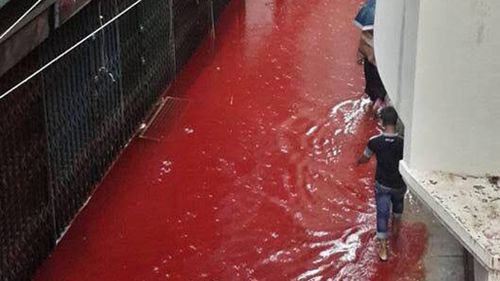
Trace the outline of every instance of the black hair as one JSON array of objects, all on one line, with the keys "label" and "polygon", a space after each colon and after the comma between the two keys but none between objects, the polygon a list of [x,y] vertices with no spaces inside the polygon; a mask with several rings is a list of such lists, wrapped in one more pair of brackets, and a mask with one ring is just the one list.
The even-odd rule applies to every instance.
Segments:
[{"label": "black hair", "polygon": [[383,108],[380,115],[382,120],[382,122],[384,127],[389,126],[396,126],[397,123],[399,118],[398,115],[398,114],[394,107],[390,106]]}]

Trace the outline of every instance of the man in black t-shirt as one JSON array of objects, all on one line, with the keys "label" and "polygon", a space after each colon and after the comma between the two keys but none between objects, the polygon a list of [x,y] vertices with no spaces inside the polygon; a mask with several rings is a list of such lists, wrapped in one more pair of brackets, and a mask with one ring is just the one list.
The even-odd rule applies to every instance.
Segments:
[{"label": "man in black t-shirt", "polygon": [[[396,111],[393,107],[387,107],[382,110],[381,115],[384,128],[384,133],[370,139],[362,157],[358,160],[358,164],[363,164],[368,162],[372,155],[376,155],[377,161],[375,181],[376,180],[375,188],[377,215],[377,237],[380,242],[379,256],[382,261],[386,261],[388,258],[387,241],[388,235],[388,225],[392,204],[393,222],[395,227],[399,224],[404,208],[404,199],[407,189],[405,184],[399,171],[399,162],[403,157],[404,140],[396,132],[396,126],[398,119],[398,115]],[[397,227],[393,230],[398,231]]]}]

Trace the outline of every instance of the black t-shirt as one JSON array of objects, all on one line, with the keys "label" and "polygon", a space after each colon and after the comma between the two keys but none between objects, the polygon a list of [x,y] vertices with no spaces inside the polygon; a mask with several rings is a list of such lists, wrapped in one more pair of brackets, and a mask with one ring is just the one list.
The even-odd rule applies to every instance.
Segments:
[{"label": "black t-shirt", "polygon": [[406,186],[399,171],[399,162],[403,159],[404,140],[396,134],[383,134],[372,138],[371,138],[365,151],[365,156],[370,157],[375,154],[377,158],[376,177],[377,182],[384,186],[396,189],[400,189]]}]

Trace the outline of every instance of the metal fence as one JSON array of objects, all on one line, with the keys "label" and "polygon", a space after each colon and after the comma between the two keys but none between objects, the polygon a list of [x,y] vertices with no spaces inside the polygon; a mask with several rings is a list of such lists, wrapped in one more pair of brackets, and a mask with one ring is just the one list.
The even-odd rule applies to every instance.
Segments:
[{"label": "metal fence", "polygon": [[[195,51],[212,26],[224,6],[230,0],[144,0],[138,6],[107,27],[39,75],[0,101],[0,281],[29,280],[36,269],[55,246],[57,241],[117,156],[134,134],[138,126],[157,101],[160,95]],[[129,0],[94,0],[61,27],[53,31],[49,38],[7,73],[0,78],[0,93],[4,92],[35,71],[43,65],[112,18],[135,1]]]}]

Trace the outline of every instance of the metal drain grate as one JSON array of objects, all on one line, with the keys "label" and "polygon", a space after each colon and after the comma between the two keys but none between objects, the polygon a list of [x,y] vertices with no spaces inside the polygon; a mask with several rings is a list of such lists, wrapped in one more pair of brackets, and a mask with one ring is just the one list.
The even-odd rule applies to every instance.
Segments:
[{"label": "metal drain grate", "polygon": [[178,98],[174,97],[167,97],[159,107],[141,134],[140,137],[148,140],[159,141],[166,137],[171,130],[175,128],[182,114],[189,103],[187,99]]}]

